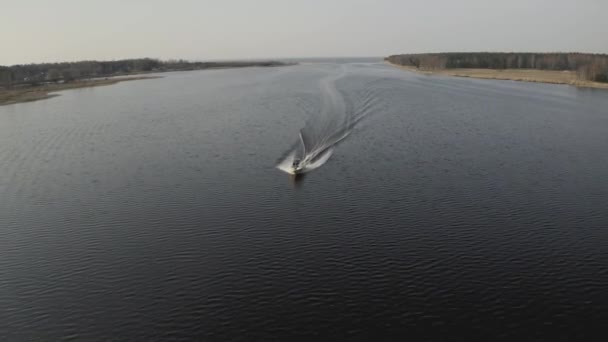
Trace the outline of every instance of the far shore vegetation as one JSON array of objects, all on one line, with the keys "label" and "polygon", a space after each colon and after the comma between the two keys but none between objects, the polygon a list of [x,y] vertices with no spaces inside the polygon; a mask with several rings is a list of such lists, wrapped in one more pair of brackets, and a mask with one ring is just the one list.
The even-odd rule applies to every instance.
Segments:
[{"label": "far shore vegetation", "polygon": [[266,67],[283,66],[289,64],[276,61],[243,61],[221,62],[193,62],[182,60],[174,60],[164,61],[148,58],[134,59],[110,61],[89,61],[16,65],[6,67],[0,65],[0,105],[4,105],[50,98],[59,95],[51,93],[63,90],[70,89],[114,84],[122,81],[147,79],[156,77],[147,76],[115,77],[120,76],[179,71],[250,67]]},{"label": "far shore vegetation", "polygon": [[608,89],[608,55],[602,54],[562,53],[433,53],[431,54],[406,54],[389,56],[385,60],[394,65],[410,70],[424,73],[463,77],[549,83],[558,84],[566,84],[580,87],[603,88]]},{"label": "far shore vegetation", "polygon": [[0,105],[5,105],[24,102],[28,102],[46,99],[60,95],[54,92],[71,89],[115,84],[124,81],[140,80],[147,79],[160,78],[157,76],[126,76],[124,77],[118,77],[102,79],[80,80],[75,80],[70,82],[58,83],[47,83],[35,86],[29,86],[10,89],[0,90]]}]

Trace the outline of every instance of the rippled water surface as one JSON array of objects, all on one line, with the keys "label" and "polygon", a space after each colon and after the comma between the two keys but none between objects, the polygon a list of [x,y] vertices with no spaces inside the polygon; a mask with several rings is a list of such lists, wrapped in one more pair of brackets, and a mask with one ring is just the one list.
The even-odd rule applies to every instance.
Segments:
[{"label": "rippled water surface", "polygon": [[[315,63],[279,68],[255,68],[162,74],[165,78],[69,91],[49,100],[0,107],[0,341],[55,341],[65,339],[89,341],[190,340],[273,341],[333,339],[338,340],[374,339],[380,336],[395,340],[451,340],[461,335],[489,340],[558,338],[587,340],[608,322],[608,92],[562,86],[427,76],[408,73],[383,64],[360,62],[354,63]],[[347,114],[365,117],[336,148],[328,162],[296,183],[274,167],[309,119],[324,109],[322,80],[342,72],[334,83]]]}]

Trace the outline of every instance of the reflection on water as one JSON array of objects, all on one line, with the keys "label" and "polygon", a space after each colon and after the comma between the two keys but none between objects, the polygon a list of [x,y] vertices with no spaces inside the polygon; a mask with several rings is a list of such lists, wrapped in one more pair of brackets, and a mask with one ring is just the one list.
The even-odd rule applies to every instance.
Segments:
[{"label": "reflection on water", "polygon": [[303,184],[303,182],[306,176],[307,175],[303,173],[300,173],[296,174],[290,174],[289,177],[292,182],[294,186],[294,188],[300,188]]}]

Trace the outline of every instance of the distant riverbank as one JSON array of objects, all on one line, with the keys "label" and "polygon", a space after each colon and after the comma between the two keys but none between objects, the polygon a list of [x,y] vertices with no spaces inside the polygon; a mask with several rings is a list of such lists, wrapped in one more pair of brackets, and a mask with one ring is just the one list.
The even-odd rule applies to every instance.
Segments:
[{"label": "distant riverbank", "polygon": [[115,84],[120,82],[127,81],[150,79],[159,78],[158,76],[133,76],[129,77],[120,77],[104,79],[88,80],[81,80],[68,83],[47,84],[41,86],[29,87],[7,90],[0,90],[0,105],[4,105],[41,100],[51,98],[59,95],[54,93],[59,91],[71,89],[109,85]]},{"label": "distant riverbank", "polygon": [[473,52],[461,53],[448,52],[446,53],[430,53],[394,55],[386,57],[386,61],[394,65],[413,71],[451,76],[547,83],[572,85],[580,87],[599,88],[608,88],[608,54],[575,53],[541,53],[519,52]]},{"label": "distant riverbank", "polygon": [[391,65],[404,70],[431,75],[438,75],[484,79],[506,80],[555,84],[562,84],[588,88],[595,88],[608,89],[608,84],[599,82],[585,81],[578,79],[576,72],[570,71],[539,70],[533,69],[473,69],[465,68],[425,70],[410,66],[404,66],[389,62],[387,62]]},{"label": "distant riverbank", "polygon": [[190,62],[181,60],[165,62],[151,59],[135,59],[104,62],[94,61],[87,61],[64,63],[17,65],[9,67],[0,67],[0,105],[5,105],[40,100],[58,96],[55,92],[69,89],[109,85],[124,81],[158,78],[160,76],[128,76],[163,72],[203,70],[251,67],[270,67],[291,65],[296,63],[286,63],[275,61],[244,61],[222,62]]}]

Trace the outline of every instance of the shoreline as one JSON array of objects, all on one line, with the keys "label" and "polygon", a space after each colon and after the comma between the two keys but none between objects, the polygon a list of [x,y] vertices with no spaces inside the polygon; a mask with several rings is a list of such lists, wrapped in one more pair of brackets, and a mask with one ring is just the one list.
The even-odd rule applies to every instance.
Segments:
[{"label": "shoreline", "polygon": [[60,95],[55,93],[60,91],[72,89],[91,87],[110,85],[125,81],[130,81],[161,78],[165,76],[145,76],[148,74],[156,74],[168,72],[189,71],[199,71],[242,68],[253,67],[274,67],[294,65],[298,63],[287,63],[270,61],[268,62],[209,62],[203,65],[195,65],[191,67],[187,67],[161,70],[141,71],[134,71],[126,73],[115,73],[111,75],[103,76],[98,76],[88,79],[81,79],[66,83],[50,83],[42,85],[32,86],[30,85],[8,89],[0,87],[0,106],[28,102],[37,101],[52,98]]},{"label": "shoreline", "polygon": [[575,71],[558,71],[530,69],[468,69],[464,68],[425,70],[410,66],[405,66],[385,61],[391,66],[408,71],[429,75],[436,75],[458,77],[482,79],[503,80],[508,80],[522,82],[569,85],[581,88],[608,89],[608,83],[604,83],[588,81],[584,81],[577,79]]},{"label": "shoreline", "polygon": [[39,86],[7,90],[0,90],[0,106],[20,103],[37,101],[52,98],[61,95],[54,93],[60,91],[74,89],[92,87],[111,85],[126,81],[153,79],[161,78],[161,76],[119,76],[114,78],[110,78],[90,80],[81,80],[68,83],[50,84]]}]

